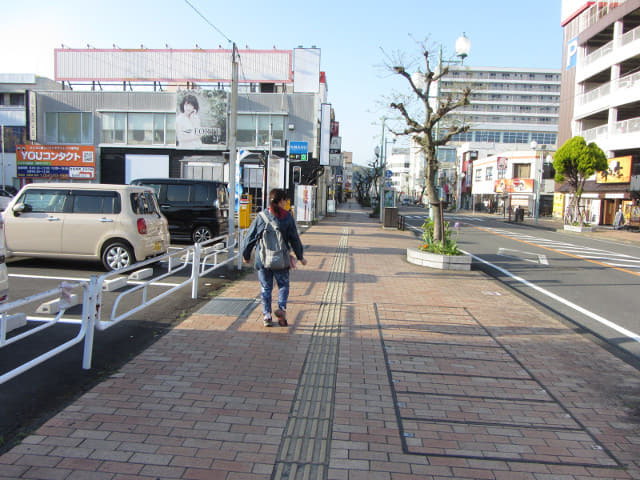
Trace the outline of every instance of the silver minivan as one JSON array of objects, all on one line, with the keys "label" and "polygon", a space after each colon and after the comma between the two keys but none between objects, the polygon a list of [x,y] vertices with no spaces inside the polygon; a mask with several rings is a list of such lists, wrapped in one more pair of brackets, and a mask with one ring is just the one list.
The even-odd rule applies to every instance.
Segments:
[{"label": "silver minivan", "polygon": [[120,269],[147,258],[166,253],[169,247],[169,234],[167,221],[160,212],[153,190],[147,187],[122,185],[65,183],[36,183],[27,185],[18,192],[4,212],[4,233],[7,256],[21,256],[99,260],[107,270]]}]

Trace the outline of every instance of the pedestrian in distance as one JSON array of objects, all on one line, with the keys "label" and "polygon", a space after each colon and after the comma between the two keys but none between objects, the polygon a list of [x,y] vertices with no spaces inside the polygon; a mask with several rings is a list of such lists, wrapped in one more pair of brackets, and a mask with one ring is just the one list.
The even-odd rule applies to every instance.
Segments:
[{"label": "pedestrian in distance", "polygon": [[[278,307],[274,312],[280,326],[287,326],[286,310],[289,293],[289,277],[290,269],[295,267],[296,260],[306,266],[307,262],[303,255],[303,248],[293,216],[285,208],[287,195],[284,190],[276,188],[269,191],[269,207],[258,215],[251,224],[245,237],[242,248],[243,263],[250,263],[252,250],[256,247],[255,264],[261,288],[261,298],[264,327],[269,327],[273,326],[272,315],[272,295],[274,278],[278,286]],[[278,263],[273,258],[280,259]]]},{"label": "pedestrian in distance", "polygon": [[614,229],[621,229],[624,227],[626,220],[621,205],[616,213],[614,221]]}]

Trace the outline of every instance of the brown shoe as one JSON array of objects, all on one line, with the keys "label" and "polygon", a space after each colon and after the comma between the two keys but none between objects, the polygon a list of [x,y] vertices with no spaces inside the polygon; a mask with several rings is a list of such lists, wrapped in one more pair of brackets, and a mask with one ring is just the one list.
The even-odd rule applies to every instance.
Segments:
[{"label": "brown shoe", "polygon": [[275,316],[278,318],[278,322],[280,326],[284,327],[288,326],[288,323],[286,319],[286,311],[281,309],[276,309],[274,312]]}]

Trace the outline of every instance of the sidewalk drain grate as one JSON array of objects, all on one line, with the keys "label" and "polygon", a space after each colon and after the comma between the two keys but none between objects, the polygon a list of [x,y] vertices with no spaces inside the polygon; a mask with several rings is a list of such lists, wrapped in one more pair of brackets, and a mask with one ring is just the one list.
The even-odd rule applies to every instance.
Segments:
[{"label": "sidewalk drain grate", "polygon": [[238,298],[215,298],[202,307],[197,313],[209,315],[221,315],[228,316],[247,317],[259,303],[254,298],[250,299]]}]

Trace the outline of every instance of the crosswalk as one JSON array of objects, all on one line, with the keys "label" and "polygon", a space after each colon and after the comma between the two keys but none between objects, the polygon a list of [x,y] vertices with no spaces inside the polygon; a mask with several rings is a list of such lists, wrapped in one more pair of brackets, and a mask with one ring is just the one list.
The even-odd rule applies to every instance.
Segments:
[{"label": "crosswalk", "polygon": [[613,252],[607,250],[568,243],[563,241],[553,240],[499,228],[483,227],[486,230],[504,236],[561,252],[566,254],[618,268],[627,269],[640,272],[640,257],[636,257],[631,255]]}]

